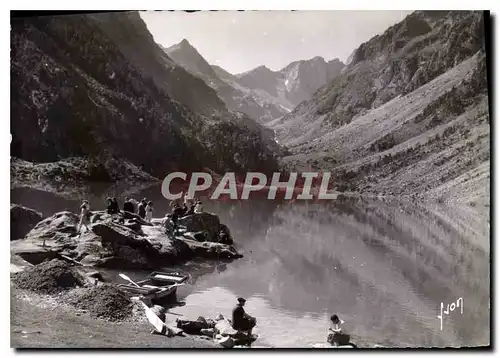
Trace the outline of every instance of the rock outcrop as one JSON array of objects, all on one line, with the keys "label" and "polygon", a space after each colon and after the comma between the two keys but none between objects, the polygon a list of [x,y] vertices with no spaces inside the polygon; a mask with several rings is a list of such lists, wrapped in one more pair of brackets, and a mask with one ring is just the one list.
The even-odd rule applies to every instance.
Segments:
[{"label": "rock outcrop", "polygon": [[[454,67],[480,50],[484,50],[484,21],[482,12],[466,11],[416,11],[408,16],[402,21],[364,43],[354,52],[352,60],[342,71],[341,75],[336,77],[323,87],[309,100],[302,103],[281,120],[282,125],[276,125],[279,141],[286,145],[309,142],[325,131],[336,129],[350,123],[355,116],[376,108],[398,96],[408,94]],[[294,130],[290,125],[294,121],[297,126],[301,126],[301,130]],[[305,135],[314,129],[314,135]],[[304,121],[308,124],[304,130]]]},{"label": "rock outcrop", "polygon": [[101,160],[86,158],[82,158],[72,157],[53,162],[41,163],[35,163],[16,158],[11,158],[11,183],[15,181],[15,184],[32,183],[39,181],[47,182],[49,181],[69,183],[74,183],[86,181],[105,182],[139,183],[152,182],[158,182],[159,180],[138,168],[138,167],[126,161],[113,158],[109,158]]},{"label": "rock outcrop", "polygon": [[10,223],[11,227],[11,240],[22,239],[35,225],[43,219],[43,214],[36,211],[32,209],[19,205],[15,204],[11,204],[10,209],[10,213],[11,219]]},{"label": "rock outcrop", "polygon": [[[78,216],[70,212],[60,212],[40,222],[21,240],[17,240],[11,244],[11,253],[17,255],[34,264],[63,255],[86,266],[117,268],[150,269],[164,267],[198,257],[210,259],[233,259],[242,257],[232,246],[214,242],[199,242],[180,236],[175,238],[167,235],[163,226],[146,223],[136,217],[122,214],[110,215],[103,212],[92,212],[90,230],[82,229],[82,233],[78,235],[77,228],[79,220]],[[206,221],[195,221],[194,222],[204,222],[203,228],[212,232],[217,231]],[[215,224],[219,222],[218,218],[211,223]],[[187,229],[192,230],[188,224]],[[196,230],[201,227],[195,226]]]},{"label": "rock outcrop", "polygon": [[[194,235],[188,235],[191,237],[195,237],[202,236],[204,239],[200,241],[219,242],[227,244],[232,244],[233,242],[229,230],[225,225],[221,224],[217,215],[204,212],[198,214],[190,215],[183,217],[178,220],[178,224],[180,229],[187,233],[191,233]],[[221,230],[224,234],[224,237],[221,237]]]}]

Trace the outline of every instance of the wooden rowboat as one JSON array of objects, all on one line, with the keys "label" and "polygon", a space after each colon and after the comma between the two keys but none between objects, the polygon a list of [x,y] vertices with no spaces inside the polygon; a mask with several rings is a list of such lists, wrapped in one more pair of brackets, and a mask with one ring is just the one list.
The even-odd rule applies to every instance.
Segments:
[{"label": "wooden rowboat", "polygon": [[144,297],[153,301],[166,301],[175,300],[176,298],[177,287],[184,284],[189,277],[185,275],[182,275],[176,272],[153,272],[145,279],[137,282],[138,287],[130,283],[128,284],[119,284],[118,288],[124,292],[131,295]]}]

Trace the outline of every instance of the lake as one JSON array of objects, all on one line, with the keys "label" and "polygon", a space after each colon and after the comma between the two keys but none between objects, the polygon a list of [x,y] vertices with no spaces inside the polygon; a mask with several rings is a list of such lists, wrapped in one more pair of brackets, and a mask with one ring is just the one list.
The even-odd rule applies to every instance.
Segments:
[{"label": "lake", "polygon": [[[178,268],[192,274],[189,286],[179,287],[178,296],[186,305],[172,308],[171,312],[195,320],[198,316],[213,317],[220,313],[229,318],[238,296],[246,297],[246,311],[258,319],[254,332],[260,336],[254,345],[270,347],[306,347],[326,341],[329,316],[336,312],[345,322],[344,328],[358,346],[419,347],[474,346],[490,344],[490,261],[489,228],[478,232],[467,229],[467,224],[443,219],[439,207],[423,207],[406,202],[347,198],[326,202],[274,201],[259,198],[245,201],[204,201],[205,210],[217,214],[232,232],[238,249],[245,257],[227,264],[208,262],[192,262]],[[65,209],[77,212],[82,195],[62,196],[33,189],[19,188],[11,190],[11,201],[42,211],[46,216]],[[116,195],[122,206],[123,187],[88,186],[84,196],[90,200],[92,209],[103,209],[106,195]],[[162,217],[170,210],[169,203],[161,196],[160,185],[137,191],[128,188],[127,195],[133,194],[136,199],[146,197],[155,203],[155,217]],[[458,309],[444,316],[441,330],[440,305],[455,302],[463,297],[463,313]],[[146,273],[135,273],[138,278]]]}]

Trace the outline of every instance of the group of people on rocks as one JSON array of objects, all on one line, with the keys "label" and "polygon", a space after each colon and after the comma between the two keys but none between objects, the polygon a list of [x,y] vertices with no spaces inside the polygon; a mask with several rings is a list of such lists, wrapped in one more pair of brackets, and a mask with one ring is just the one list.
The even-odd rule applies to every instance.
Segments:
[{"label": "group of people on rocks", "polygon": [[[153,202],[144,198],[139,202],[132,198],[126,197],[123,206],[123,211],[136,214],[144,220],[151,223],[153,216]],[[81,232],[82,227],[85,227],[87,232],[89,230],[88,226],[90,223],[90,218],[91,214],[89,201],[84,199],[80,207],[80,219],[77,231]],[[106,212],[109,214],[118,214],[120,211],[118,202],[115,197],[108,197],[105,202],[106,204]]]},{"label": "group of people on rocks", "polygon": [[[148,198],[143,198],[139,203],[134,199],[126,197],[124,201],[123,207],[123,211],[138,214],[144,221],[151,222],[153,215],[153,202],[146,199]],[[106,200],[106,212],[109,214],[116,214],[120,212],[119,206],[116,197],[110,198],[109,196]]]},{"label": "group of people on rocks", "polygon": [[171,204],[172,208],[172,212],[170,216],[170,220],[172,220],[174,233],[177,228],[177,222],[179,218],[193,214],[203,213],[203,205],[201,201],[194,199],[189,199],[186,194],[183,201],[182,206],[178,200],[173,201]]},{"label": "group of people on rocks", "polygon": [[[147,198],[143,198],[140,202],[132,198],[126,197],[123,204],[123,211],[136,214],[144,220],[150,223],[153,217],[153,202],[148,200]],[[192,199],[188,199],[185,195],[183,205],[181,206],[178,201],[173,201],[172,204],[173,208],[170,216],[175,228],[177,224],[177,220],[182,217],[192,214],[203,212],[203,205],[201,201]],[[77,231],[80,232],[84,225],[88,232],[88,226],[90,223],[90,205],[88,200],[83,200],[83,201],[80,207],[80,220]],[[106,212],[109,214],[118,214],[120,211],[118,202],[116,197],[108,197],[105,202],[106,204]]]}]

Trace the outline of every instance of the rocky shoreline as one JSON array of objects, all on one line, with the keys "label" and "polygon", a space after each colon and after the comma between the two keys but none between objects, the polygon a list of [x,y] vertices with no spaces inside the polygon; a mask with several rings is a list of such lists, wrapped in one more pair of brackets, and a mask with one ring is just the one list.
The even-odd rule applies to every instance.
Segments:
[{"label": "rocky shoreline", "polygon": [[[22,239],[11,241],[11,254],[16,255],[33,264],[37,264],[47,259],[51,259],[59,255],[64,255],[80,263],[84,266],[113,268],[144,269],[152,269],[171,266],[195,258],[222,260],[230,260],[242,257],[232,245],[213,241],[219,239],[212,234],[219,231],[222,225],[216,215],[208,213],[195,214],[180,220],[179,225],[184,230],[181,236],[168,236],[163,222],[166,218],[153,220],[153,224],[146,222],[137,215],[127,212],[110,215],[103,211],[93,211],[90,220],[90,226],[88,231],[84,229],[82,235],[77,232],[79,217],[72,212],[62,211],[39,222]],[[32,212],[27,208],[13,206],[10,212]],[[25,224],[18,221],[13,229],[18,231]]]},{"label": "rocky shoreline", "polygon": [[31,162],[14,157],[12,157],[10,166],[11,176],[11,184],[18,184],[26,183],[30,185],[41,181],[70,182],[96,181],[101,182],[109,182],[126,181],[130,183],[134,183],[155,182],[159,180],[126,160],[111,157],[105,158],[77,157],[72,157],[53,162]]},{"label": "rocky shoreline", "polygon": [[[159,347],[214,348],[219,346],[202,338],[184,337],[162,338],[169,343],[158,342],[158,338],[150,338],[151,327],[145,318],[142,307],[128,298],[114,285],[95,278],[99,276],[99,269],[151,270],[164,268],[198,258],[209,260],[228,261],[242,257],[231,244],[233,240],[230,234],[222,244],[217,234],[221,228],[229,232],[228,228],[220,222],[216,214],[204,213],[193,214],[177,221],[181,232],[175,237],[166,233],[165,218],[155,219],[148,223],[135,214],[123,211],[112,215],[102,211],[93,211],[90,220],[89,230],[78,234],[79,217],[72,212],[63,211],[44,219],[39,212],[13,203],[11,209],[11,311],[14,321],[12,328],[12,344],[17,347],[62,347],[85,346],[112,347],[129,346],[129,342],[122,342],[119,337],[113,338],[114,342],[106,342],[83,339],[79,342],[72,342],[56,335],[38,336],[34,345],[24,340],[29,336],[28,331],[33,331],[33,324],[24,328],[24,320],[20,318],[33,311],[57,325],[59,329],[67,323],[73,332],[74,320],[82,320],[99,329],[106,327],[110,322],[131,328],[137,326],[142,327],[143,340]],[[50,304],[54,312],[44,311],[39,304]],[[135,347],[146,345],[133,339]],[[61,320],[62,310],[68,315]],[[15,329],[18,324],[24,329]]]},{"label": "rocky shoreline", "polygon": [[[28,290],[20,289],[11,283],[11,324],[10,341],[11,347],[20,348],[176,348],[192,348],[215,349],[221,347],[210,340],[194,336],[174,337],[168,338],[164,336],[150,334],[151,326],[143,313],[136,306],[132,307],[130,316],[123,320],[111,322],[104,318],[93,317],[87,310],[79,308],[65,302],[65,298],[74,292],[51,295],[38,294]],[[84,290],[77,288],[73,291]]]}]

